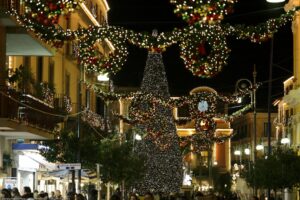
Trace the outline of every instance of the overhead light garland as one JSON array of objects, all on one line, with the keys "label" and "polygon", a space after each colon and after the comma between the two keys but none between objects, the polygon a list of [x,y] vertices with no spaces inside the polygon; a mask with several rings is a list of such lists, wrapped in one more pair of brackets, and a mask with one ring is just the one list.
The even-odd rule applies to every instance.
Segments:
[{"label": "overhead light garland", "polygon": [[[123,37],[125,32],[122,28],[118,27],[109,26],[101,27],[94,27],[90,26],[90,27],[81,33],[80,36],[83,32],[84,39],[79,42],[79,62],[86,68],[88,72],[105,73],[115,73],[120,70],[126,60],[128,53],[126,45],[126,37]],[[114,50],[108,55],[101,55],[99,50],[95,44],[96,43],[105,41],[106,39],[114,43]]]},{"label": "overhead light garland", "polygon": [[236,36],[237,39],[250,39],[251,42],[258,43],[264,42],[273,37],[274,33],[276,33],[281,27],[285,26],[288,22],[292,21],[294,15],[296,11],[300,10],[300,6],[298,6],[281,15],[277,18],[270,19],[265,22],[256,25],[248,26],[241,24],[234,25],[226,24],[222,25],[225,33],[228,35]]},{"label": "overhead light garland", "polygon": [[44,25],[45,26],[51,26],[54,24],[58,24],[60,15],[65,15],[73,11],[80,5],[78,4],[83,2],[83,0],[30,0],[25,0],[25,15],[26,17],[35,21],[40,24]]},{"label": "overhead light garland", "polygon": [[[206,1],[197,0],[193,1],[179,0],[171,0],[171,2],[182,8],[180,12],[186,9],[190,11],[179,14],[182,16],[189,12],[193,13],[192,18],[198,13],[202,13],[204,18],[193,19],[191,25],[181,29],[177,28],[170,32],[163,32],[156,35],[152,35],[148,33],[139,33],[119,27],[111,26],[94,26],[87,29],[82,28],[74,31],[61,29],[56,26],[56,16],[70,12],[74,10],[78,4],[79,0],[74,0],[62,1],[67,6],[63,7],[58,4],[53,4],[61,1],[40,0],[33,6],[31,1],[27,0],[26,7],[27,5],[27,14],[20,16],[14,9],[9,13],[17,18],[18,22],[26,28],[36,33],[41,39],[57,48],[62,47],[65,41],[77,40],[78,41],[80,54],[79,62],[86,67],[89,72],[105,72],[115,73],[119,71],[126,60],[128,54],[126,46],[126,42],[148,49],[149,52],[161,52],[171,45],[176,43],[180,43],[181,55],[187,68],[195,75],[200,77],[207,78],[212,77],[222,70],[222,67],[227,64],[227,60],[229,55],[229,50],[226,43],[226,36],[232,35],[239,39],[249,39],[253,42],[262,42],[270,38],[279,28],[283,26],[289,21],[291,21],[295,11],[299,10],[299,6],[292,9],[278,18],[269,20],[265,23],[254,26],[235,25],[216,23],[206,23],[205,18],[215,22],[219,22],[231,9],[231,5],[236,2],[233,0],[223,0],[219,1],[215,0]],[[98,41],[103,41],[105,38],[111,41],[115,48],[113,52],[106,56],[101,56],[93,45]],[[41,9],[45,2],[52,2],[46,9],[49,14],[48,17],[54,21],[50,23],[38,23],[37,20],[28,14],[34,11],[34,17],[46,13]],[[209,17],[214,14],[216,17]]]},{"label": "overhead light garland", "polygon": [[107,119],[106,119],[98,114],[94,112],[87,108],[85,108],[81,114],[81,120],[87,123],[91,126],[97,128],[102,131],[112,131],[112,127],[110,121]]},{"label": "overhead light garland", "polygon": [[[180,50],[181,57],[184,61],[186,68],[190,70],[195,76],[199,76],[205,78],[209,78],[214,76],[222,70],[223,66],[227,64],[227,59],[229,56],[229,50],[226,43],[226,38],[221,26],[217,25],[202,25],[197,27],[191,26],[186,28],[186,31],[184,32],[180,46],[181,52]],[[208,51],[207,45],[210,49]]]},{"label": "overhead light garland", "polygon": [[217,23],[223,20],[224,16],[233,12],[233,6],[236,1],[237,3],[237,0],[186,0],[170,0],[171,1],[169,2],[177,7],[173,10],[175,14],[180,17],[189,24],[192,25],[196,23],[207,23],[211,24],[213,23]]}]

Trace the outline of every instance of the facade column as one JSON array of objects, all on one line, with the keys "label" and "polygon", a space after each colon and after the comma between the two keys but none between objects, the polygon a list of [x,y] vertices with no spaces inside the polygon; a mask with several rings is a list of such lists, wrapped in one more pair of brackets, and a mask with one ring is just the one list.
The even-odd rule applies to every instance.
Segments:
[{"label": "facade column", "polygon": [[[300,82],[299,78],[300,78],[300,35],[300,11],[297,11],[294,16],[293,19],[292,23],[293,41],[293,59],[294,57],[293,63],[294,77],[296,82],[296,86],[299,86]],[[289,0],[289,1],[284,7],[285,11],[287,12],[292,9],[298,6],[300,6],[300,0]]]},{"label": "facade column", "polygon": [[[293,43],[293,66],[294,84],[294,88],[292,89],[300,89],[300,11],[298,11],[294,14],[292,23]],[[289,1],[285,6],[284,8],[286,12],[298,6],[300,6],[300,0],[289,0]],[[300,106],[299,104],[294,106],[294,114],[296,114],[300,113]],[[293,146],[294,145],[299,145],[300,143],[300,142],[296,135],[295,139],[297,140],[292,141]],[[293,132],[293,137],[297,134],[298,134],[294,129]],[[296,126],[299,126],[299,123],[297,123]]]},{"label": "facade column", "polygon": [[[300,79],[299,81],[300,75],[300,37],[300,13],[298,10],[295,15],[292,23],[293,41],[293,65],[294,75],[296,82],[296,86],[297,88],[300,84]],[[299,1],[300,3],[300,0]]]},{"label": "facade column", "polygon": [[[0,25],[0,90],[1,92],[6,91],[6,81],[5,81],[7,76],[6,65],[6,31],[5,27],[1,24]],[[7,115],[7,98],[0,94],[0,117],[6,117]]]}]

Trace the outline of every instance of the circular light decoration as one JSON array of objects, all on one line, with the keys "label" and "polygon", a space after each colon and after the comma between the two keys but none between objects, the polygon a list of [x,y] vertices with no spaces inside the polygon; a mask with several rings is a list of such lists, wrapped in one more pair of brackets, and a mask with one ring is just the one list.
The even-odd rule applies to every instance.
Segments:
[{"label": "circular light decoration", "polygon": [[53,26],[54,24],[58,24],[59,17],[63,14],[64,15],[74,11],[79,5],[79,3],[83,2],[83,0],[63,0],[65,1],[57,0],[34,0],[36,1],[29,0],[25,0],[25,14],[28,18],[33,19],[40,24],[44,25],[45,26]]},{"label": "circular light decoration", "polygon": [[208,1],[204,0],[170,0],[170,3],[176,5],[176,9],[175,7],[174,12],[176,14],[189,24],[193,24],[198,22],[201,23],[214,23],[219,22],[223,20],[224,16],[233,12],[233,6],[236,1],[237,0],[212,0]]},{"label": "circular light decoration", "polygon": [[210,132],[214,132],[216,125],[215,120],[214,122],[213,118],[196,118],[195,121],[195,128],[197,133],[202,134],[208,134]]},{"label": "circular light decoration", "polygon": [[[196,76],[204,78],[209,78],[214,76],[222,70],[223,66],[227,64],[227,58],[228,60],[230,50],[228,48],[226,43],[226,39],[222,29],[220,25],[201,25],[201,27],[194,27],[192,26],[186,29],[186,31],[183,36],[180,46],[181,52],[180,50],[181,58],[183,59],[187,69],[188,69]],[[210,47],[208,52],[207,44]]]},{"label": "circular light decoration", "polygon": [[[122,34],[117,34],[123,30],[117,27],[90,27],[87,31],[87,35],[86,39],[81,41],[79,44],[79,63],[83,65],[86,68],[87,72],[94,73],[112,73],[114,74],[120,70],[126,60],[128,53],[126,45],[126,39],[122,38]],[[107,55],[101,54],[100,43],[104,43],[107,42],[112,42],[114,49]]]}]

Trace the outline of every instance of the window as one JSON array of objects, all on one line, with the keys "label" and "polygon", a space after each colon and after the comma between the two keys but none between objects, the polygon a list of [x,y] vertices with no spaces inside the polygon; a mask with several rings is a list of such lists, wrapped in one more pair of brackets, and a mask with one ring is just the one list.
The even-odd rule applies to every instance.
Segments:
[{"label": "window", "polygon": [[67,74],[65,80],[65,92],[66,96],[70,97],[70,76],[71,75]]},{"label": "window", "polygon": [[96,100],[97,102],[96,113],[102,116],[104,116],[105,108],[105,102],[99,97],[98,96]]},{"label": "window", "polygon": [[24,64],[24,67],[28,68],[28,66],[29,68],[31,64],[30,61],[31,61],[29,56],[24,56],[24,62],[23,60]]},{"label": "window", "polygon": [[249,136],[248,131],[248,125],[244,125],[244,135],[243,133],[244,137],[245,138]]},{"label": "window", "polygon": [[49,59],[49,63],[48,74],[48,82],[52,87],[54,84],[54,61],[51,59]]},{"label": "window", "polygon": [[43,81],[43,57],[38,57],[37,60],[37,82],[40,83]]},{"label": "window", "polygon": [[87,88],[85,96],[86,97],[85,100],[86,105],[84,105],[88,108],[90,108],[90,92]]},{"label": "window", "polygon": [[178,108],[177,111],[177,116],[180,117],[189,117],[190,116],[189,112],[189,108],[188,105],[184,105],[184,106]]}]

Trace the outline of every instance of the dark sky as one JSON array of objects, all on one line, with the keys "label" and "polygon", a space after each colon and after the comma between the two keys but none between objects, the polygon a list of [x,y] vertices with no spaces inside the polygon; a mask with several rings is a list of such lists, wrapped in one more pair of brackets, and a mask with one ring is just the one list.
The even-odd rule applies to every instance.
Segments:
[{"label": "dark sky", "polygon": [[[260,44],[251,43],[249,40],[237,40],[228,36],[227,41],[231,52],[227,66],[224,66],[222,71],[215,77],[209,79],[193,76],[191,72],[186,69],[179,55],[179,49],[177,44],[170,47],[163,53],[163,57],[167,75],[171,95],[185,95],[193,88],[199,86],[209,86],[215,88],[219,93],[228,92],[234,92],[235,88],[235,84],[238,79],[245,78],[252,80],[253,65],[255,64],[257,69],[257,81],[265,83],[258,89],[258,107],[266,105],[267,101],[267,93],[269,73],[270,53],[270,41]],[[180,27],[185,26],[185,23],[173,13],[174,6],[170,4],[168,0],[108,0],[110,8],[108,21],[110,25],[114,25],[121,26],[138,31],[150,31],[157,28],[159,32],[166,31],[170,31],[175,27]],[[292,75],[292,39],[291,24],[289,23],[275,34],[274,41],[273,74],[272,91],[273,99],[277,98],[283,95],[282,81]],[[275,4],[271,4],[267,3],[263,0],[239,0],[234,7],[235,13],[225,17],[224,23],[238,24],[250,24],[254,25],[273,17],[277,17],[284,12],[283,7],[285,3]],[[127,62],[119,73],[113,76],[114,84],[118,86],[128,86],[139,87],[142,79],[147,56],[147,51],[134,46],[128,45],[129,55]]]}]

